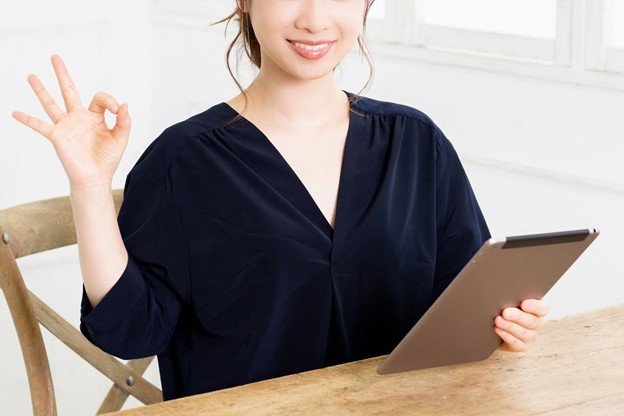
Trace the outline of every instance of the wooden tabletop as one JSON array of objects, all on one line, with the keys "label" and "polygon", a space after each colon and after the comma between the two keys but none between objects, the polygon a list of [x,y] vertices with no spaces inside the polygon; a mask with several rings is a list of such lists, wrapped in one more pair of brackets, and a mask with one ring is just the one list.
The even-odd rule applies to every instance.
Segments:
[{"label": "wooden tabletop", "polygon": [[313,371],[115,413],[126,416],[194,415],[211,413],[221,415],[281,415],[304,414],[333,415],[387,415],[410,414],[437,415],[584,415],[609,415],[624,414],[624,304],[548,322],[540,334],[540,338],[529,352],[520,354],[497,351],[486,361],[383,376],[377,374],[376,369],[384,357],[376,358]]}]

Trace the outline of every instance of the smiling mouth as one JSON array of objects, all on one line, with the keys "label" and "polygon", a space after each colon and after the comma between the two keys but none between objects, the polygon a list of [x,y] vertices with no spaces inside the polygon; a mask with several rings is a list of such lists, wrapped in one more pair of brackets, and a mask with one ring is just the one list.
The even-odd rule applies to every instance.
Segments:
[{"label": "smiling mouth", "polygon": [[332,44],[330,43],[323,43],[314,45],[302,43],[294,41],[290,42],[299,48],[310,51],[319,51],[327,48]]},{"label": "smiling mouth", "polygon": [[325,41],[317,42],[304,42],[291,40],[287,40],[292,46],[296,53],[303,57],[307,59],[319,59],[325,56],[329,51],[335,42],[329,42]]}]

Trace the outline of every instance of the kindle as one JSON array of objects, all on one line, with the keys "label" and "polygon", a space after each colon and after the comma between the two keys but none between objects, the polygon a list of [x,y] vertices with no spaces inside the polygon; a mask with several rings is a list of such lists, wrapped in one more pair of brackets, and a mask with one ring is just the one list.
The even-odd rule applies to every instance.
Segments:
[{"label": "kindle", "polygon": [[488,239],[480,249],[378,368],[378,374],[385,374],[481,360],[488,358],[502,342],[494,330],[493,320],[507,307],[517,307],[523,300],[531,298],[541,299],[595,239],[600,232],[595,229],[571,231],[510,237],[502,239]]}]

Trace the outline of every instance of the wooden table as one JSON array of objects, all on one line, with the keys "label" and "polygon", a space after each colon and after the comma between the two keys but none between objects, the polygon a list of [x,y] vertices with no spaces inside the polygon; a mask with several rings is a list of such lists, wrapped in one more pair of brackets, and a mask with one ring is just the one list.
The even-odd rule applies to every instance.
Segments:
[{"label": "wooden table", "polygon": [[486,361],[383,376],[377,375],[376,370],[383,357],[366,360],[270,380],[117,413],[124,416],[195,415],[204,414],[227,415],[281,415],[304,414],[333,415],[413,414],[432,415],[584,415],[624,415],[624,304],[548,322],[540,334],[540,338],[529,352],[520,354],[497,351]]}]

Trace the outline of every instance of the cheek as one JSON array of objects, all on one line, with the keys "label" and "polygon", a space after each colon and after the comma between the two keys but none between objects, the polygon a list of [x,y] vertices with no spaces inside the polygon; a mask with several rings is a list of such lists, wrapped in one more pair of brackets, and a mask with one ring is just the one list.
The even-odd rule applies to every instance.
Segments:
[{"label": "cheek", "polygon": [[353,22],[353,18],[349,20],[342,23],[342,31],[344,37],[349,39],[355,41],[362,30],[362,22]]},{"label": "cheek", "polygon": [[258,8],[256,13],[251,14],[251,21],[257,38],[262,44],[262,39],[272,44],[277,39],[283,37],[292,21],[292,17],[287,10],[276,11],[262,8]]},{"label": "cheek", "polygon": [[[344,35],[355,39],[362,31],[364,18],[365,8],[363,7],[350,7],[348,11],[343,11],[342,16],[339,20]],[[356,16],[360,16],[360,18],[353,18]]]}]

